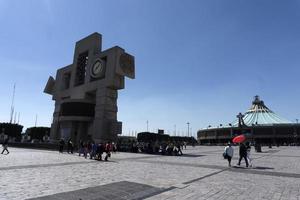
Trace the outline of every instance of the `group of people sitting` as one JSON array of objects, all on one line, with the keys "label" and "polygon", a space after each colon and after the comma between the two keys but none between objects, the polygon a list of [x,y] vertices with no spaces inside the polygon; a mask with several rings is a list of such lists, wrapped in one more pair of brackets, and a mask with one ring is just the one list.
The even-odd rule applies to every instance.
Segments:
[{"label": "group of people sitting", "polygon": [[[84,155],[82,156],[86,158],[88,157],[91,159],[99,160],[99,161],[103,160],[102,158],[102,157],[105,152],[105,155],[104,160],[108,162],[108,158],[111,157],[111,152],[115,152],[117,151],[117,147],[115,143],[111,142],[104,143],[100,143],[90,142],[91,141],[86,142],[80,141],[78,147],[78,152],[79,156]],[[72,142],[70,138],[67,143],[67,152],[73,154],[73,151],[74,147]],[[59,143],[59,152],[63,154],[63,150],[65,143],[63,139],[61,139]]]},{"label": "group of people sitting", "polygon": [[[251,148],[250,143],[248,142],[245,143],[247,144],[241,143],[240,142],[239,151],[239,160],[237,164],[239,167],[243,158],[244,159],[246,164],[246,167],[252,167],[252,160],[250,156]],[[234,152],[234,150],[230,141],[229,143],[228,141],[228,145],[225,147],[223,155],[224,159],[226,159],[228,160],[228,164],[229,168],[231,166],[231,162]]]},{"label": "group of people sitting", "polygon": [[135,153],[141,152],[146,153],[154,154],[171,155],[183,155],[182,150],[184,146],[186,149],[186,143],[182,143],[176,142],[178,143],[168,142],[164,142],[160,143],[157,141],[155,142],[148,142],[132,143],[131,151]]}]

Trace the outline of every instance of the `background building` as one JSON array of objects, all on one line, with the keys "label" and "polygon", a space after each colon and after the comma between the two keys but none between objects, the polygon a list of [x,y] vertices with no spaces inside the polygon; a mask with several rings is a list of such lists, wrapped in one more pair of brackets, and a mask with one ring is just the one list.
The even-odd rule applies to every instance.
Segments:
[{"label": "background building", "polygon": [[266,145],[274,145],[295,144],[299,144],[300,124],[292,122],[281,117],[275,113],[266,106],[262,100],[260,100],[259,96],[255,96],[251,106],[243,115],[240,113],[237,120],[227,125],[221,125],[218,127],[210,127],[198,131],[197,134],[198,141],[202,144],[220,144],[225,143],[232,140],[233,137],[240,134],[246,134],[248,140],[254,142]]}]

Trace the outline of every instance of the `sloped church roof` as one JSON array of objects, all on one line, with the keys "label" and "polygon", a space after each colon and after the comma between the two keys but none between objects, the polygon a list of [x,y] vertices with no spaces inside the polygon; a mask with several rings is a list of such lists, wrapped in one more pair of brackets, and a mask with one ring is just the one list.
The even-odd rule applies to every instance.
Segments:
[{"label": "sloped church roof", "polygon": [[[271,110],[264,104],[264,101],[260,100],[259,96],[255,96],[251,106],[244,115],[243,118],[244,124],[248,126],[257,125],[263,125],[282,124],[288,124],[293,122],[283,118],[276,114]],[[238,119],[231,124],[234,126],[238,126]]]}]

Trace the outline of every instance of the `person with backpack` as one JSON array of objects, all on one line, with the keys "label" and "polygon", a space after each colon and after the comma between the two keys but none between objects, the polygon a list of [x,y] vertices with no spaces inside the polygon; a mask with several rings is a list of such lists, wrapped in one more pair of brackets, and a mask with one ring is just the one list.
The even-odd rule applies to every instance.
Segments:
[{"label": "person with backpack", "polygon": [[225,147],[223,155],[225,160],[226,158],[228,161],[228,166],[231,167],[231,160],[233,156],[234,152],[234,150],[230,142],[229,141],[226,147]]}]

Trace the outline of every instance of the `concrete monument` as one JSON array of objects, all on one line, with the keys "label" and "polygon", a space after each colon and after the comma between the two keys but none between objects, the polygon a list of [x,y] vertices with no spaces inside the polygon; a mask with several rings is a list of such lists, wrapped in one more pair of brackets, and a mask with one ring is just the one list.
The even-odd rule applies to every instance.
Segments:
[{"label": "concrete monument", "polygon": [[124,88],[124,76],[135,79],[135,74],[134,57],[121,48],[117,46],[101,51],[102,36],[98,33],[94,33],[77,42],[74,51],[73,63],[65,67],[58,69],[56,75],[55,79],[50,76],[44,90],[45,93],[50,94],[55,102],[55,107],[50,135],[51,140],[58,140],[61,138],[67,139],[71,138],[74,143],[80,140],[93,140],[97,142],[114,141],[117,139],[117,135],[122,133],[122,122],[117,121],[117,99],[118,95],[117,91]]}]

